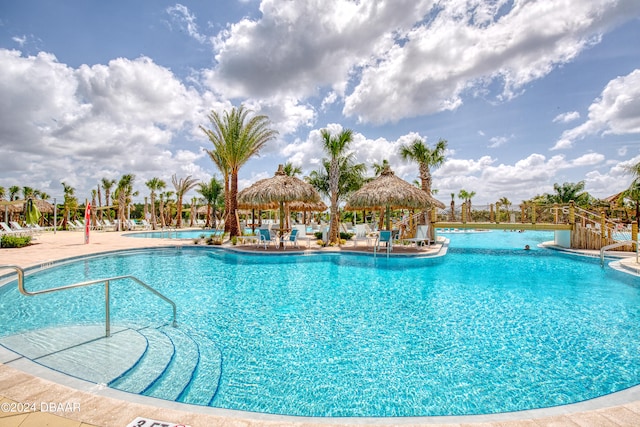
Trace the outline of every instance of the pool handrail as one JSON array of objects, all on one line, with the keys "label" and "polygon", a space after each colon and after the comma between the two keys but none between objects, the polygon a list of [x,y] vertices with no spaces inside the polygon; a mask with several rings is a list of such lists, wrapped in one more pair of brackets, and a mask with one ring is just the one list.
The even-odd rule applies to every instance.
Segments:
[{"label": "pool handrail", "polygon": [[176,315],[177,311],[176,304],[170,299],[155,289],[136,277],[131,275],[114,276],[112,277],[92,280],[38,291],[27,291],[24,284],[24,269],[16,265],[0,265],[0,270],[5,269],[13,269],[17,272],[18,278],[18,289],[23,295],[32,296],[60,291],[87,286],[100,283],[105,283],[105,336],[110,338],[110,299],[109,295],[110,289],[110,282],[113,281],[130,279],[155,295],[172,305],[173,315],[172,327],[177,327]]},{"label": "pool handrail", "polygon": [[605,251],[619,247],[630,245],[634,245],[635,243],[636,249],[636,262],[638,262],[639,255],[638,253],[639,251],[640,241],[627,240],[619,241],[615,243],[609,245],[603,246],[600,250],[600,265],[604,268]]}]

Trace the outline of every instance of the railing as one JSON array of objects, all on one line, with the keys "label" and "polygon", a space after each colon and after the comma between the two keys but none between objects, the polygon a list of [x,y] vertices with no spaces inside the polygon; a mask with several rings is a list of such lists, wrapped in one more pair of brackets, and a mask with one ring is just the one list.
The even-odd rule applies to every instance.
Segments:
[{"label": "railing", "polygon": [[601,267],[605,267],[604,266],[605,251],[619,247],[636,244],[636,263],[638,263],[639,256],[638,245],[639,241],[635,241],[630,240],[626,241],[622,241],[614,243],[609,245],[603,246],[600,250],[600,263]]},{"label": "railing", "polygon": [[171,305],[173,312],[173,327],[177,327],[176,316],[177,308],[174,302],[150,286],[134,276],[128,275],[118,276],[102,279],[93,280],[54,288],[37,291],[27,291],[24,285],[24,271],[21,267],[14,265],[0,265],[0,269],[13,269],[17,272],[18,278],[18,289],[23,295],[32,296],[60,291],[83,287],[100,283],[105,283],[105,336],[110,337],[110,282],[120,280],[124,280],[128,279],[133,281]]}]

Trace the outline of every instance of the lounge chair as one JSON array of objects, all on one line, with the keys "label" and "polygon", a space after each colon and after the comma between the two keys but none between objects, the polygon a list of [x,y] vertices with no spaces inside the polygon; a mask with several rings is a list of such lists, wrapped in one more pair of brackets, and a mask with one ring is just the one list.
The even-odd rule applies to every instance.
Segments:
[{"label": "lounge chair", "polygon": [[316,240],[315,236],[311,236],[307,235],[307,226],[304,224],[297,224],[293,226],[293,227],[298,230],[296,238],[297,241],[302,240],[306,240],[307,244],[307,248],[309,248],[312,240]]},{"label": "lounge chair", "polygon": [[402,240],[408,241],[412,243],[415,243],[416,247],[420,244],[420,246],[424,246],[426,244],[430,246],[431,244],[431,240],[429,236],[429,225],[418,225],[415,237],[411,238],[404,239]]},{"label": "lounge chair", "polygon": [[8,225],[4,222],[0,222],[0,227],[3,229],[1,230],[3,235],[12,235],[16,236],[22,234],[14,230]]},{"label": "lounge chair", "polygon": [[367,246],[376,238],[371,236],[370,235],[370,230],[367,224],[356,224],[355,228],[355,232],[354,236],[350,239],[354,242],[354,246],[358,246],[358,241],[365,241]]},{"label": "lounge chair", "polygon": [[285,250],[287,248],[286,247],[288,243],[297,248],[299,247],[298,244],[297,238],[299,230],[294,228],[291,231],[283,240],[283,246]]},{"label": "lounge chair", "polygon": [[267,249],[267,245],[268,245],[277,241],[273,239],[272,239],[270,230],[266,228],[260,228],[258,229],[259,233],[259,236],[258,245],[264,245],[265,250]]},{"label": "lounge chair", "polygon": [[10,228],[20,235],[32,235],[34,232],[34,230],[27,228],[23,228],[18,222],[14,221],[10,221]]},{"label": "lounge chair", "polygon": [[389,254],[392,250],[393,244],[393,236],[392,231],[388,230],[381,230],[376,241],[374,248],[374,256],[375,256],[381,244],[385,244],[386,248],[387,256],[389,256]]}]

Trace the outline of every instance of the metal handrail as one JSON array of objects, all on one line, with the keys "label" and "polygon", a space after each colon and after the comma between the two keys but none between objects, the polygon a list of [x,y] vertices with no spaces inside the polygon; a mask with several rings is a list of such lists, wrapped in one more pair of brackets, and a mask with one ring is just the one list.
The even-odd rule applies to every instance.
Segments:
[{"label": "metal handrail", "polygon": [[618,247],[629,245],[636,244],[636,262],[638,262],[638,244],[640,244],[640,240],[635,242],[633,240],[629,240],[627,241],[620,241],[609,245],[603,246],[600,250],[600,263],[601,267],[604,267],[604,255],[605,251]]},{"label": "metal handrail", "polygon": [[32,296],[60,291],[87,286],[100,283],[105,283],[105,333],[106,337],[110,336],[110,281],[130,279],[171,305],[173,312],[173,317],[172,326],[177,327],[176,315],[177,309],[176,304],[170,299],[155,289],[136,277],[131,275],[116,276],[107,278],[92,280],[64,286],[37,291],[27,291],[24,285],[24,269],[16,265],[0,265],[0,269],[13,269],[17,272],[18,278],[18,289],[23,295]]}]

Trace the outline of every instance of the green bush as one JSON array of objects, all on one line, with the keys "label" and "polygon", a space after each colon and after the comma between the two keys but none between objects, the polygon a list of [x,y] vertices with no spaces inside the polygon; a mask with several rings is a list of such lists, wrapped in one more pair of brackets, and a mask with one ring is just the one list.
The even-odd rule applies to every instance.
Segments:
[{"label": "green bush", "polygon": [[20,248],[29,245],[31,241],[31,236],[19,236],[3,235],[0,239],[0,247],[5,248]]}]

